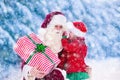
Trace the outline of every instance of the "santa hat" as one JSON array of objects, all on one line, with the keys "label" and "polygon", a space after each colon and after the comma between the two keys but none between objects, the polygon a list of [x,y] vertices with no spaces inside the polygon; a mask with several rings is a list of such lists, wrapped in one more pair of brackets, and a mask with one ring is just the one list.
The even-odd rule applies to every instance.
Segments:
[{"label": "santa hat", "polygon": [[[39,36],[43,38],[45,33],[46,33],[46,30],[50,30],[51,29],[49,28],[54,28],[55,25],[62,25],[63,26],[63,30],[67,29],[65,28],[66,24],[66,18],[63,13],[56,11],[54,12],[52,12],[48,14],[47,15],[42,24],[40,28],[39,30],[38,28],[38,34],[41,35]],[[48,27],[49,29],[47,29]],[[43,39],[42,38],[42,40],[43,40]]]},{"label": "santa hat", "polygon": [[54,12],[52,12],[47,15],[41,26],[41,28],[48,28],[46,27],[50,24],[54,25],[59,24],[57,25],[61,24],[59,25],[64,25],[66,21],[66,18],[63,13],[56,11]]},{"label": "santa hat", "polygon": [[77,36],[82,37],[84,37],[87,31],[87,29],[86,25],[82,22],[75,22],[71,23],[73,22],[68,22],[67,24],[67,28]]}]

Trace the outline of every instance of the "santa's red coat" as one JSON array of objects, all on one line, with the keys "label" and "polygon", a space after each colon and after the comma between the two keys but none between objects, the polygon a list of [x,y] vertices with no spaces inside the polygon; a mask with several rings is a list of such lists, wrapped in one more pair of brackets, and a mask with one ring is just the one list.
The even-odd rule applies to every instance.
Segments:
[{"label": "santa's red coat", "polygon": [[61,62],[58,66],[59,68],[64,69],[68,72],[66,73],[81,72],[86,72],[86,68],[87,66],[84,59],[85,59],[87,52],[87,47],[85,43],[85,39],[83,38],[78,37],[74,39],[72,39],[72,40],[68,38],[63,38],[62,40],[63,50],[60,54],[62,55],[59,55],[59,57],[61,60]]}]

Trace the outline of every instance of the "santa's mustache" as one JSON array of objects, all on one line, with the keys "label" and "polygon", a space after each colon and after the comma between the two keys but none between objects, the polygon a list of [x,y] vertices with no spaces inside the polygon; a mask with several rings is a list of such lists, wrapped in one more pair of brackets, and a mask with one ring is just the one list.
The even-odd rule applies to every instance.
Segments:
[{"label": "santa's mustache", "polygon": [[62,30],[55,30],[53,31],[57,34],[62,34]]}]

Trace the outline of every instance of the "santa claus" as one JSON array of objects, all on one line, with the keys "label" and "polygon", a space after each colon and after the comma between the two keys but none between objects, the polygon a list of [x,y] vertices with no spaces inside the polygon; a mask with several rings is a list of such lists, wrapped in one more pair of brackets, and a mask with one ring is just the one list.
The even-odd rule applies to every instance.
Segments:
[{"label": "santa claus", "polygon": [[[40,29],[39,31],[40,37],[40,38],[43,37],[43,40],[46,45],[51,48],[51,49],[57,56],[57,53],[61,51],[62,49],[61,41],[63,32],[67,29],[65,29],[66,27],[65,28],[66,24],[66,18],[62,13],[58,12],[57,11],[55,15],[55,11],[54,13],[49,14],[46,18]],[[51,18],[50,16],[51,14]],[[51,21],[48,21],[49,20]]]},{"label": "santa claus", "polygon": [[[63,32],[67,29],[65,29],[66,23],[66,18],[63,13],[55,11],[56,12],[49,13],[46,17],[38,32],[39,34],[40,39],[44,42],[43,43],[50,48],[51,48],[51,49],[56,55],[57,57],[58,55],[58,51],[59,53],[62,49],[62,46],[61,41]],[[33,67],[26,65],[22,64],[24,65],[22,73],[24,78],[24,80],[42,80],[40,79],[44,77],[45,80],[63,80],[67,77],[64,77],[66,75],[65,71],[61,71],[63,70],[57,68],[53,70],[50,74],[46,75],[44,75],[44,72],[40,71],[37,70],[37,67]],[[64,73],[64,76],[63,75]]]}]

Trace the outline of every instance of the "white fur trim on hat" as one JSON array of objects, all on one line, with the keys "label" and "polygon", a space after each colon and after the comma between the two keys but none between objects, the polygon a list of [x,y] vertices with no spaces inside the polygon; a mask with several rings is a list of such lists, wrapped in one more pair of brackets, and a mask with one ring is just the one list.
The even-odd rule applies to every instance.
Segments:
[{"label": "white fur trim on hat", "polygon": [[45,28],[41,28],[39,29],[38,30],[38,35],[41,40],[44,41],[44,36],[46,32],[47,29]]},{"label": "white fur trim on hat", "polygon": [[58,14],[59,15],[54,15],[52,19],[49,24],[52,25],[63,25],[63,27],[66,23],[66,17],[64,15]]},{"label": "white fur trim on hat", "polygon": [[67,27],[69,31],[73,32],[76,36],[83,37],[84,37],[86,33],[79,30],[74,26],[72,22],[67,22]]}]

